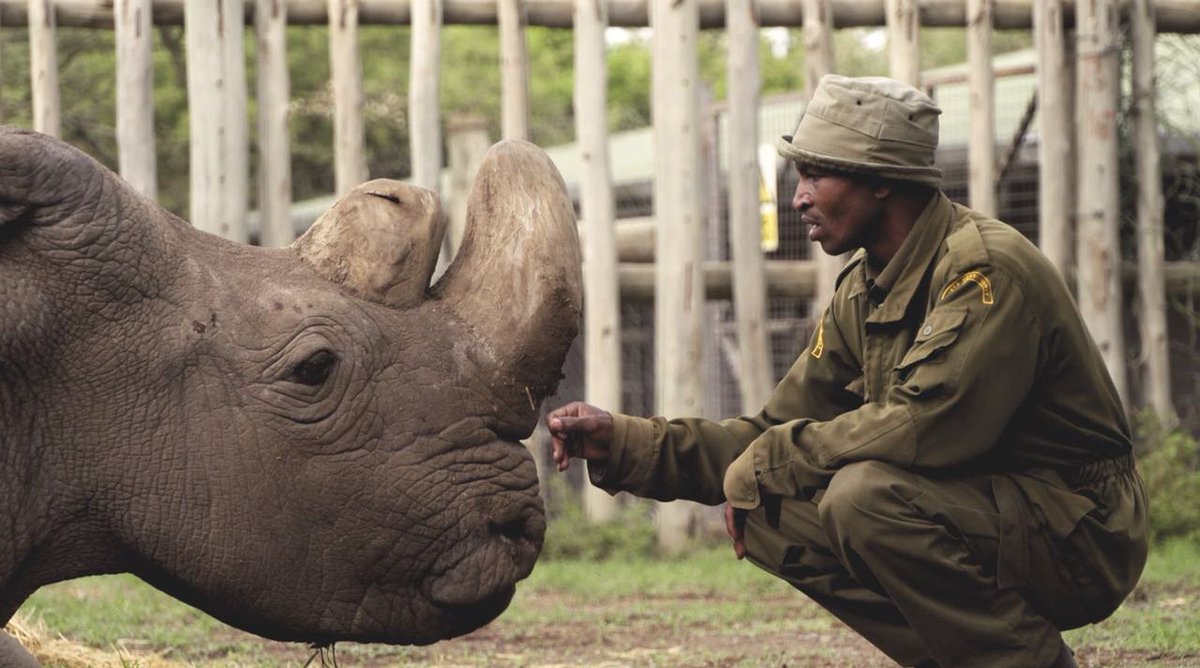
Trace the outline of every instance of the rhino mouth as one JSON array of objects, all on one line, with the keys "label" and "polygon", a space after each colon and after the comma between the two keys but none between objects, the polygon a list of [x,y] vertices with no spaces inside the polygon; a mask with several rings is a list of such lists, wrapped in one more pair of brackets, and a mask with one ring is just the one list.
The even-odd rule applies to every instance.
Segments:
[{"label": "rhino mouth", "polygon": [[535,488],[517,494],[497,495],[488,509],[473,522],[475,530],[440,557],[434,567],[435,576],[428,582],[427,595],[433,603],[449,612],[475,607],[483,609],[498,605],[495,615],[503,610],[515,591],[515,583],[529,575],[540,552],[545,532],[544,512]]}]

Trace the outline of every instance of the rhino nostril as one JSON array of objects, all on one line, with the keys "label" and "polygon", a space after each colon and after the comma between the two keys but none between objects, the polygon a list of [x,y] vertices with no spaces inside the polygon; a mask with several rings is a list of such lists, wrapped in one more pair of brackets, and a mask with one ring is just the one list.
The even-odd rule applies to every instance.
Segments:
[{"label": "rhino nostril", "polygon": [[488,528],[490,533],[501,536],[514,541],[526,540],[528,538],[524,521],[520,520],[514,520],[501,522],[493,520],[488,523]]}]

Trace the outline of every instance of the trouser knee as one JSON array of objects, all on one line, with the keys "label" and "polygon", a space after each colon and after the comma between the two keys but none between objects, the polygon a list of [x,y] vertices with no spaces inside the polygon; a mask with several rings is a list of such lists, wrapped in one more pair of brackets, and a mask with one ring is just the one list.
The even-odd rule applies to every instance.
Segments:
[{"label": "trouser knee", "polygon": [[874,543],[884,539],[894,531],[896,521],[907,507],[907,498],[920,493],[904,483],[902,472],[892,465],[876,461],[865,461],[846,465],[834,475],[818,505],[818,515],[820,524],[834,546],[851,541],[858,544]]}]

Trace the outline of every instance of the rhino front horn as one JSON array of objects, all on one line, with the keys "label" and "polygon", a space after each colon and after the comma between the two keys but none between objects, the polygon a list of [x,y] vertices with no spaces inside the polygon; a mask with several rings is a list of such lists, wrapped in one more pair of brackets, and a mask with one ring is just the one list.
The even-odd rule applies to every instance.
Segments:
[{"label": "rhino front horn", "polygon": [[357,186],[341,198],[291,245],[323,278],[340,284],[356,296],[397,308],[411,307],[425,299],[430,277],[434,270],[447,222],[437,195],[430,191],[397,181],[378,179]]},{"label": "rhino front horn", "polygon": [[542,150],[526,141],[503,141],[493,146],[484,157],[469,197],[465,233],[458,255],[434,290],[478,336],[482,349],[495,366],[497,384],[505,385],[512,398],[509,407],[520,408],[522,422],[536,418],[536,403],[553,392],[560,377],[560,367],[578,330],[582,304],[581,256],[573,206],[558,170]]}]

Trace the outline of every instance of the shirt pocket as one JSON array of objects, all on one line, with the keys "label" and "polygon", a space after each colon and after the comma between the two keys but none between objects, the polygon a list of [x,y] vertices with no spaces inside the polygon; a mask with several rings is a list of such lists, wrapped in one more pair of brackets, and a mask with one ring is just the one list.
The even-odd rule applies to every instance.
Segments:
[{"label": "shirt pocket", "polygon": [[947,351],[958,339],[967,315],[967,310],[962,308],[942,308],[931,311],[919,327],[913,343],[894,370],[901,382],[907,379],[914,369],[923,364],[930,364],[942,361]]}]

